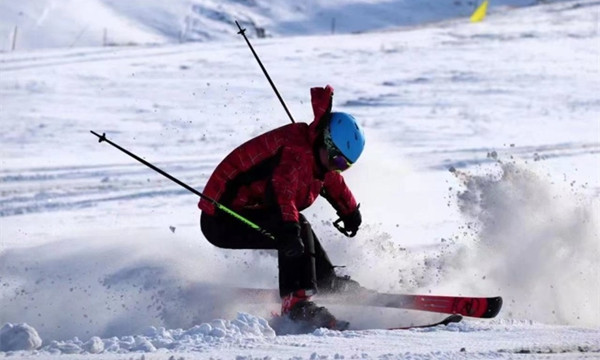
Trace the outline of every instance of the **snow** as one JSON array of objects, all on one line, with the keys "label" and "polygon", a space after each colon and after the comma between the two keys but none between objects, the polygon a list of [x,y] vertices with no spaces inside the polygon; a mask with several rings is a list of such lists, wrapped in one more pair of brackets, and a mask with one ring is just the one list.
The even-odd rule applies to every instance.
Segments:
[{"label": "snow", "polygon": [[[69,357],[79,359],[323,358],[442,359],[465,358],[597,358],[600,351],[600,154],[599,3],[591,0],[557,2],[533,6],[521,1],[493,2],[487,19],[474,25],[467,21],[474,4],[445,2],[360,1],[281,3],[270,7],[263,1],[200,2],[118,1],[84,1],[0,2],[0,43],[6,51],[14,24],[21,28],[17,51],[0,53],[0,357],[13,355],[44,360]],[[360,203],[365,223],[356,237],[348,240],[331,227],[336,213],[320,200],[306,214],[333,260],[364,286],[381,291],[504,297],[504,308],[494,320],[467,319],[445,327],[399,331],[373,330],[391,322],[397,326],[439,320],[441,315],[386,309],[331,308],[340,317],[352,318],[353,330],[342,332],[320,329],[305,335],[275,336],[266,321],[279,304],[249,304],[225,291],[223,286],[276,287],[276,258],[272,252],[223,250],[212,247],[198,229],[197,197],[105,144],[100,144],[89,131],[106,132],[108,138],[201,190],[216,164],[238,143],[289,121],[242,39],[236,34],[230,18],[265,28],[270,38],[251,40],[297,122],[311,120],[309,88],[329,83],[335,87],[334,109],[351,112],[365,126],[367,151],[345,177]],[[142,46],[96,47],[107,22],[120,34],[119,45],[146,44]],[[179,44],[182,29],[188,26],[189,40],[206,41]],[[329,33],[333,12],[338,16],[336,36]],[[342,19],[365,16],[350,29]],[[396,8],[403,16],[390,16]]]},{"label": "snow", "polygon": [[20,350],[34,350],[38,348],[42,345],[42,341],[39,336],[36,330],[27,324],[14,324],[6,323],[0,330],[0,351],[6,352]]},{"label": "snow", "polygon": [[168,330],[164,328],[149,327],[140,334],[133,336],[114,337],[102,340],[98,337],[92,337],[88,342],[83,342],[77,339],[62,341],[54,341],[41,351],[52,353],[103,353],[144,352],[155,352],[159,349],[168,349],[176,352],[195,351],[204,351],[234,343],[249,344],[256,342],[265,343],[275,338],[275,333],[269,326],[266,320],[246,314],[241,313],[232,321],[218,319],[207,323],[203,323],[186,330],[179,329],[175,330]]},{"label": "snow", "polygon": [[[458,356],[472,358],[510,358],[518,354],[565,354],[581,358],[592,357],[597,350],[597,332],[573,327],[556,327],[528,322],[510,322],[494,320],[485,322],[472,320],[442,328],[408,330],[403,332],[379,330],[353,331],[342,332],[323,329],[319,329],[310,334],[290,336],[275,336],[263,319],[240,313],[233,321],[217,320],[199,325],[187,330],[168,330],[164,328],[148,328],[138,335],[101,339],[95,336],[86,342],[80,340],[54,341],[40,350],[32,353],[40,357],[52,359],[58,355],[73,354],[101,354],[102,358],[123,358],[123,354],[143,353],[145,359],[198,356],[202,358],[305,358],[309,359],[374,358],[441,359],[450,359]],[[533,343],[531,333],[537,334]],[[556,333],[560,332],[560,345]]]},{"label": "snow", "polygon": [[[404,0],[384,1],[362,0],[339,0],[334,3],[324,0],[296,1],[288,0],[275,2],[267,0],[174,0],[167,2],[160,0],[130,0],[126,1],[110,0],[40,0],[24,2],[0,1],[0,52],[13,49],[24,50],[53,47],[112,46],[169,44],[192,41],[211,41],[232,39],[236,37],[237,27],[231,26],[236,19],[247,29],[249,37],[257,37],[260,32],[269,37],[341,33],[345,34],[385,29],[469,16],[477,6],[476,2],[468,0],[434,0],[412,1]],[[490,3],[490,12],[517,6],[528,6],[540,1],[532,0],[503,0]]]}]

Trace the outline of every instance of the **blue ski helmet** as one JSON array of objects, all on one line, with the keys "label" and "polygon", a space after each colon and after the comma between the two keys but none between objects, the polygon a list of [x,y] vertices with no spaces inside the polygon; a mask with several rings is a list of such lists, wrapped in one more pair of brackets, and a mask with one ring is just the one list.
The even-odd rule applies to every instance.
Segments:
[{"label": "blue ski helmet", "polygon": [[354,163],[358,160],[364,148],[365,142],[364,132],[353,116],[347,113],[341,112],[332,112],[331,115],[329,126],[326,132],[325,137],[330,139],[338,150],[349,162]]}]

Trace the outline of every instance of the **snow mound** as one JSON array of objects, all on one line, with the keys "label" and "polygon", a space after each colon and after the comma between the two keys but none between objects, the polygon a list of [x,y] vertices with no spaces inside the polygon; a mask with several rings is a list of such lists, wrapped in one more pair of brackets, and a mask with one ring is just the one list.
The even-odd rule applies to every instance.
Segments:
[{"label": "snow mound", "polygon": [[21,324],[16,324],[6,323],[0,330],[0,351],[6,352],[11,351],[30,350],[34,350],[38,348],[42,345],[42,341],[37,332],[34,328],[25,323]]},{"label": "snow mound", "polygon": [[41,351],[57,354],[110,353],[139,352],[154,352],[160,349],[166,349],[172,351],[182,351],[207,349],[217,347],[222,344],[228,344],[235,343],[239,344],[260,342],[275,337],[275,333],[265,319],[244,313],[238,313],[237,317],[233,320],[218,319],[198,325],[186,330],[181,329],[169,330],[162,327],[149,327],[139,335],[135,335],[102,339],[94,336],[85,343],[76,337],[66,341],[52,341],[49,345],[44,347]]}]

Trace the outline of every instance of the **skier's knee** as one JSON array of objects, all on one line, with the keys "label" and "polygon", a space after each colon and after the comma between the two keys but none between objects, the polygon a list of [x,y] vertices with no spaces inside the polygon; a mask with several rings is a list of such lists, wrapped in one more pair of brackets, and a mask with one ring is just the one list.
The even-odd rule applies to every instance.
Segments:
[{"label": "skier's knee", "polygon": [[311,225],[303,214],[299,214],[299,222],[302,232],[312,233],[312,229]]},{"label": "skier's knee", "polygon": [[221,226],[218,222],[216,216],[207,215],[204,213],[202,213],[200,219],[200,224],[201,230],[207,240],[213,245],[222,248],[226,248],[224,241],[225,237],[221,235],[220,226]]}]

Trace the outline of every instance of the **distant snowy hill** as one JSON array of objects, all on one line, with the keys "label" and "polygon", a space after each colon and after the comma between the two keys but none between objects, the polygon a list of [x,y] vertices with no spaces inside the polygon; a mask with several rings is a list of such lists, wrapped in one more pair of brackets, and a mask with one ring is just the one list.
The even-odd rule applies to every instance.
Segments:
[{"label": "distant snowy hill", "polygon": [[[235,36],[234,20],[238,20],[252,30],[249,35],[256,36],[259,31],[268,36],[279,36],[362,32],[469,16],[481,0],[425,0],[421,1],[401,0],[388,1],[376,0],[343,0],[334,2],[323,0],[294,1],[242,0],[175,0],[171,1],[151,0],[60,0],[46,0],[24,1],[1,0],[0,5],[0,51],[10,51],[14,46],[16,50],[22,50],[53,47],[64,47],[173,43],[184,41],[203,41],[228,39]],[[507,7],[534,5],[541,0],[494,0],[490,5],[491,12]]]}]

